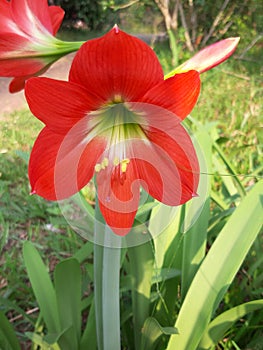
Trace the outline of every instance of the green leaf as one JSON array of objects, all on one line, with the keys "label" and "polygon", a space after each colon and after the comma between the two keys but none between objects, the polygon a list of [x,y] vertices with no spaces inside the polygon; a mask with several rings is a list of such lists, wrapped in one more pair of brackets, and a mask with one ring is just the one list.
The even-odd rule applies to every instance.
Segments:
[{"label": "green leaf", "polygon": [[84,261],[88,259],[93,252],[93,249],[94,247],[92,243],[88,241],[73,255],[73,258],[77,259],[80,262],[78,263],[83,263]]},{"label": "green leaf", "polygon": [[172,336],[168,344],[167,350],[179,349],[182,350],[192,350],[196,349],[210,320],[211,316],[228,288],[246,256],[258,233],[262,225],[262,202],[263,180],[255,185],[251,191],[242,201],[220,233],[197,272],[185,298],[179,313],[175,326],[178,329],[179,335]]},{"label": "green leaf", "polygon": [[163,265],[166,252],[170,247],[172,243],[179,228],[180,216],[180,208],[176,207],[172,207],[159,203],[152,211],[149,223],[149,230],[151,235],[154,239],[155,253],[155,264],[157,268],[161,269]]},{"label": "green leaf", "polygon": [[153,275],[152,278],[152,284],[163,282],[167,280],[181,275],[181,271],[177,269],[171,268],[164,268],[162,269],[154,269]]},{"label": "green leaf", "polygon": [[183,244],[182,275],[182,280],[181,291],[182,299],[184,298],[196,272],[200,265],[205,255],[206,247],[208,222],[210,218],[210,176],[206,174],[211,174],[212,150],[212,140],[205,127],[200,127],[198,132],[195,135],[195,146],[198,155],[200,167],[200,178],[197,192],[199,197],[194,198],[184,205],[185,211],[185,220],[182,228],[184,233]]},{"label": "green leaf", "polygon": [[158,205],[158,202],[153,202],[155,201],[146,203],[138,208],[138,210],[136,214],[136,219],[140,220],[140,222],[142,218],[141,217],[147,214],[148,215],[152,209]]},{"label": "green leaf", "polygon": [[145,320],[142,331],[142,340],[141,349],[146,350],[153,350],[155,347],[157,341],[158,341],[159,337],[163,335],[167,335],[178,334],[178,330],[173,327],[162,327],[156,319],[152,317],[150,317]]},{"label": "green leaf", "polygon": [[7,311],[10,310],[14,310],[19,314],[23,316],[24,320],[25,320],[30,323],[31,323],[32,327],[35,324],[33,318],[29,315],[20,307],[16,304],[16,300],[13,301],[9,299],[6,298],[8,297],[4,297],[0,296],[0,304],[1,306],[5,306],[5,308],[3,308]]},{"label": "green leaf", "polygon": [[49,274],[39,254],[36,249],[30,241],[26,241],[23,246],[23,253],[25,265],[27,270],[30,281],[42,315],[49,332],[55,334],[60,332],[60,325],[58,311],[58,307],[54,288],[50,279]]},{"label": "green leaf", "polygon": [[62,329],[69,329],[60,337],[59,342],[60,346],[64,349],[77,349],[80,343],[81,329],[81,270],[80,265],[77,260],[73,258],[69,258],[59,263],[56,267],[54,273],[54,280],[59,316],[60,322]]},{"label": "green leaf", "polygon": [[221,314],[212,321],[207,328],[198,347],[198,350],[208,350],[217,345],[217,344],[224,336],[224,335],[231,326],[247,314],[256,310],[263,308],[263,299],[260,299],[242,304],[228,310]]},{"label": "green leaf", "polygon": [[152,240],[138,246],[128,248],[128,254],[130,265],[129,263],[130,274],[132,277],[132,305],[133,309],[134,329],[135,345],[135,349],[141,349],[140,345],[141,343],[141,331],[144,323],[147,317],[149,317],[149,313],[151,290],[151,286],[153,271],[154,258],[154,254],[152,244]]},{"label": "green leaf", "polygon": [[30,152],[27,151],[27,152],[20,150],[16,150],[15,152],[17,156],[24,160],[27,164],[28,164],[30,156]]},{"label": "green leaf", "polygon": [[88,349],[91,350],[96,350],[97,348],[97,341],[96,336],[94,336],[96,333],[96,324],[95,305],[94,301],[93,299],[89,313],[87,322],[82,337],[81,336],[80,350],[87,350],[87,343],[88,345]]},{"label": "green leaf", "polygon": [[[183,233],[180,229],[182,225],[183,218],[182,211],[182,207],[176,208],[171,207],[161,204],[155,209],[159,210],[151,214],[153,215],[150,221],[151,229],[152,234],[161,232],[158,237],[154,239],[155,252],[154,256],[155,260],[155,268],[154,272],[165,268],[167,272],[171,270],[181,272],[182,250]],[[154,315],[158,320],[160,322],[164,324],[172,324],[174,315],[170,312],[175,308],[177,298],[177,294],[173,292],[180,285],[181,273],[179,274],[172,279],[165,280],[165,276],[161,283],[156,285],[157,292],[159,296],[154,307]],[[165,220],[168,220],[165,227],[164,225]]]},{"label": "green leaf", "polygon": [[25,332],[26,336],[35,344],[41,347],[41,350],[61,350],[61,349],[57,343],[50,344],[43,339],[43,337],[35,333],[29,332]]},{"label": "green leaf", "polygon": [[[214,142],[213,146],[225,165],[230,174],[231,176],[232,174],[231,180],[232,180],[241,197],[244,197],[246,194],[246,192],[242,184],[237,175],[237,173],[234,168],[230,161],[224,153],[220,146],[215,142]],[[227,177],[222,179],[226,182],[231,179],[230,178]]]},{"label": "green leaf", "polygon": [[6,317],[3,312],[0,311],[0,349],[3,350],[21,350],[19,343],[14,330],[8,319]]}]

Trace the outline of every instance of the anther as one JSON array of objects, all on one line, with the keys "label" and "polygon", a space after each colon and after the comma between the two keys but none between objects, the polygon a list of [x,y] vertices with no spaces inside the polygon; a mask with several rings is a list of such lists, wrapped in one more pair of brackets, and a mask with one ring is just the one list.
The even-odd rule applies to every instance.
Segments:
[{"label": "anther", "polygon": [[128,164],[130,163],[130,160],[128,159],[124,159],[120,162],[121,166],[121,170],[124,174],[126,172]]},{"label": "anther", "polygon": [[100,172],[100,171],[105,169],[109,164],[109,159],[105,157],[102,161],[101,163],[97,163],[95,166],[95,172]]}]

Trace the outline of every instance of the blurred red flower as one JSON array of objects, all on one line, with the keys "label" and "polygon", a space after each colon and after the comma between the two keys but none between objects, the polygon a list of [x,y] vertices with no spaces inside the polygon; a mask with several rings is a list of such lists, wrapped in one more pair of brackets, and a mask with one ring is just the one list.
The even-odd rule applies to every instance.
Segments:
[{"label": "blurred red flower", "polygon": [[11,77],[15,77],[11,82],[9,88],[10,92],[16,92],[24,88],[25,81],[30,77],[44,73],[49,67],[53,63],[61,57],[68,53],[76,50],[76,45],[72,43],[67,43],[54,38],[62,22],[64,16],[64,12],[59,6],[48,6],[47,0],[13,0],[9,1],[5,0],[0,0],[0,21],[1,25],[0,32],[0,76]]}]

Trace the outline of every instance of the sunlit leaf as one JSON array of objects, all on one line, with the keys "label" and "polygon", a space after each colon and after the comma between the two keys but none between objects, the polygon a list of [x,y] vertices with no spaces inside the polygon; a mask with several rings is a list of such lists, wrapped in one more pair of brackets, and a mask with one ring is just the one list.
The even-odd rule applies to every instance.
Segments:
[{"label": "sunlit leaf", "polygon": [[177,334],[178,332],[176,328],[172,327],[162,327],[156,319],[152,317],[148,317],[150,318],[147,318],[143,326],[142,335],[142,342],[141,349],[147,350],[151,350],[155,349],[155,346],[157,341],[160,336],[164,335],[168,335]]},{"label": "sunlit leaf", "polygon": [[167,349],[168,350],[178,349],[183,350],[193,350],[197,347],[210,320],[212,315],[232,281],[246,256],[262,225],[262,201],[263,181],[256,184],[249,194],[244,198],[220,233],[197,272],[185,298],[179,313],[175,326],[178,329],[179,335],[171,336]]},{"label": "sunlit leaf", "polygon": [[57,343],[50,344],[43,339],[43,337],[35,333],[29,332],[25,332],[26,336],[35,344],[41,347],[41,350],[61,350],[61,349]]},{"label": "sunlit leaf", "polygon": [[256,310],[263,308],[263,299],[260,299],[242,304],[228,310],[216,317],[209,325],[206,330],[198,347],[198,350],[208,350],[217,345],[217,344],[224,336],[226,332],[232,325],[243,317],[247,314]]}]

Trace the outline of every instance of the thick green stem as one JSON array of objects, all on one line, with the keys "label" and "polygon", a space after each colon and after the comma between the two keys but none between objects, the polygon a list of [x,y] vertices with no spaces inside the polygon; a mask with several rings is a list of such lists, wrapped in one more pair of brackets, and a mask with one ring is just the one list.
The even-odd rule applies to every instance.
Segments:
[{"label": "thick green stem", "polygon": [[97,344],[99,350],[103,350],[103,327],[102,306],[102,274],[103,252],[103,247],[100,246],[95,244],[94,247],[94,292],[95,304],[96,324]]},{"label": "thick green stem", "polygon": [[103,219],[99,209],[98,203],[96,203],[95,218],[96,218],[95,227],[95,243],[97,235],[105,234],[104,246],[94,244],[94,274],[96,323],[98,350],[120,350],[120,318],[119,295],[120,256],[121,247],[119,243],[120,237],[114,235],[108,226],[105,225],[105,232],[100,232],[102,227],[101,223]]},{"label": "thick green stem", "polygon": [[[109,227],[106,225],[105,232],[105,242],[103,258],[102,285],[102,303],[103,325],[103,340],[104,350],[120,350],[120,309],[119,294],[120,262],[120,256],[121,248],[113,248],[105,246],[112,243],[112,233]],[[116,242],[122,238],[115,236],[114,238]]]}]

